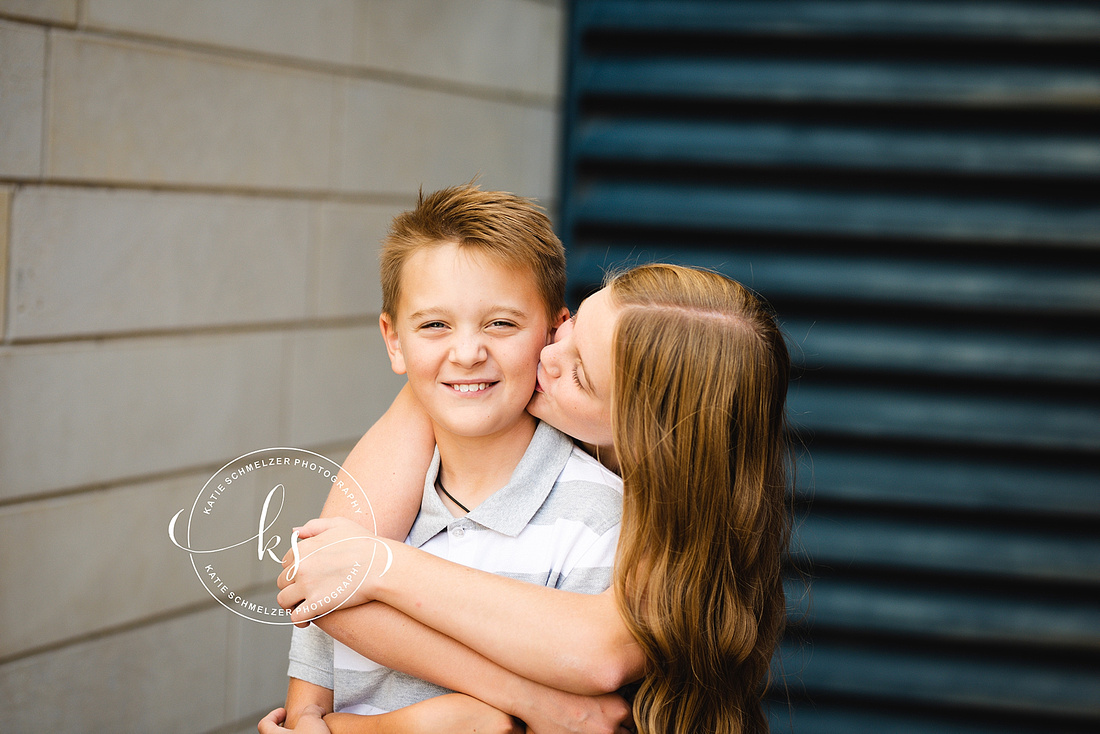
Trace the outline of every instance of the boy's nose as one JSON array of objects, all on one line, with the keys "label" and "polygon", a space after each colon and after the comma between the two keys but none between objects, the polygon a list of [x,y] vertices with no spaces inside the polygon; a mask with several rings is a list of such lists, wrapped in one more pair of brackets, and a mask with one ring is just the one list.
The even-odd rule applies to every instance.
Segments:
[{"label": "boy's nose", "polygon": [[470,334],[458,338],[453,346],[451,355],[452,361],[464,367],[473,366],[485,361],[487,357],[487,350],[483,340],[477,335]]}]

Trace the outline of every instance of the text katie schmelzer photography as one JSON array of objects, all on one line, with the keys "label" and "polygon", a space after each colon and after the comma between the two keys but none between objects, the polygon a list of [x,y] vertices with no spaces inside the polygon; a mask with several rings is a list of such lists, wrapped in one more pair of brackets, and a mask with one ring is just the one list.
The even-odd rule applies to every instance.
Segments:
[{"label": "text katie schmelzer photography", "polygon": [[[248,453],[228,463],[212,475],[197,496],[190,510],[181,508],[169,521],[168,534],[171,542],[188,553],[197,577],[209,594],[229,610],[245,618],[266,624],[291,625],[290,610],[282,609],[275,601],[275,580],[288,553],[292,559],[287,572],[292,579],[300,562],[295,529],[318,515],[331,489],[337,489],[351,513],[370,519],[363,527],[374,530],[374,517],[369,501],[358,482],[332,460],[310,451],[293,448],[268,448]],[[305,611],[315,619],[338,609],[358,587],[373,563],[373,557],[364,567],[358,561],[349,566],[345,579]]]}]

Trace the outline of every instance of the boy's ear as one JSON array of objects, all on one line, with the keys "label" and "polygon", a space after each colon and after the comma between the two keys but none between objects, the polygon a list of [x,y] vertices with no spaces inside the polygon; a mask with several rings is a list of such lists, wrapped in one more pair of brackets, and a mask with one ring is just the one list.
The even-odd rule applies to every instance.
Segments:
[{"label": "boy's ear", "polygon": [[547,344],[553,343],[556,329],[570,317],[569,308],[563,307],[552,322],[550,331],[548,335]]},{"label": "boy's ear", "polygon": [[396,328],[391,318],[388,314],[383,313],[380,317],[379,324],[391,364],[392,371],[397,374],[406,374],[407,371]]}]

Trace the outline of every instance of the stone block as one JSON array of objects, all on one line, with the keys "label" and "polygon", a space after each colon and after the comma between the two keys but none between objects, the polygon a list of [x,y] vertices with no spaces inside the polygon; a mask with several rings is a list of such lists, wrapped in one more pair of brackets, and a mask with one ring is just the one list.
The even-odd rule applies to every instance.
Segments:
[{"label": "stone block", "polygon": [[[140,620],[211,599],[199,580],[187,553],[171,544],[166,531],[170,518],[181,509],[191,508],[209,476],[206,471],[171,479],[33,502],[19,503],[0,508],[0,534],[8,547],[20,550],[0,556],[0,585],[15,592],[0,596],[0,612],[5,620],[5,633],[0,644],[0,659]],[[32,599],[47,602],[35,605],[34,613],[27,613],[27,602]],[[241,574],[251,570],[238,564]]]},{"label": "stone block", "polygon": [[[235,720],[258,713],[263,715],[284,703],[286,695],[288,679],[287,675],[288,655],[292,627],[261,624],[236,617],[230,622],[233,644],[229,651],[235,663],[232,686],[234,696],[230,704],[229,717]],[[263,600],[273,604],[276,595],[274,591],[266,597],[256,596],[257,600]],[[260,717],[251,723],[253,732]]]},{"label": "stone block", "polygon": [[405,0],[398,4],[387,0],[367,0],[361,7],[355,61],[364,66],[486,87],[499,88],[537,95],[558,96],[562,59],[563,10],[559,4],[510,0],[470,0],[442,3],[437,0]]},{"label": "stone block", "polygon": [[76,23],[77,17],[77,0],[0,0],[0,13],[24,19],[50,22],[71,25]]},{"label": "stone block", "polygon": [[378,328],[373,325],[324,329],[294,334],[293,340],[292,377],[289,392],[289,420],[291,445],[305,447],[324,444],[356,441],[385,410],[404,383],[404,376],[393,375]]},{"label": "stone block", "polygon": [[352,56],[356,0],[284,0],[274,4],[269,0],[236,0],[228,3],[223,0],[162,0],[152,3],[141,0],[86,0],[86,25],[91,28],[160,37],[213,46],[334,63],[348,64]]},{"label": "stone block", "polygon": [[11,187],[0,187],[0,344],[6,338],[7,326],[8,280],[9,225],[10,219],[10,209],[12,193]]},{"label": "stone block", "polygon": [[47,175],[69,179],[170,184],[184,184],[274,189],[326,189],[330,181],[331,134],[333,118],[334,81],[325,75],[204,54],[58,32],[53,36],[50,70],[50,109]]},{"label": "stone block", "polygon": [[[284,705],[284,701],[280,700],[265,708],[262,712],[258,711],[254,712],[249,716],[238,722],[236,727],[226,730],[219,730],[224,734],[256,734],[257,730],[257,722],[271,710]],[[285,698],[285,690],[282,698]]]},{"label": "stone block", "polygon": [[553,192],[558,115],[552,108],[508,103],[359,79],[347,85],[341,179],[343,189],[412,195],[422,186],[428,191],[468,181],[479,175],[482,188],[506,190],[547,203]]},{"label": "stone block", "polygon": [[0,348],[0,484],[0,500],[225,462],[250,450],[283,444],[283,398],[284,336],[272,333],[115,340]]},{"label": "stone block", "polygon": [[[314,313],[319,316],[376,316],[380,311],[382,297],[379,276],[378,251],[392,219],[408,207],[360,204],[326,203],[321,206],[317,253],[317,280]],[[409,208],[416,202],[411,198]]]},{"label": "stone block", "polygon": [[[187,733],[214,730],[227,721],[227,690],[233,665],[227,647],[232,614],[219,607],[111,634],[0,665],[0,710],[4,711],[4,731],[21,732],[46,731],[61,734],[83,732],[142,732]],[[69,608],[69,614],[82,614],[80,608]]]},{"label": "stone block", "polygon": [[42,28],[0,21],[0,118],[4,123],[0,127],[0,177],[35,177],[40,174],[42,162],[42,138],[46,58],[46,32]]},{"label": "stone block", "polygon": [[282,321],[305,317],[309,276],[309,204],[302,202],[248,197],[31,186],[17,192],[13,206],[11,260],[13,279],[11,337],[17,339]]},{"label": "stone block", "polygon": [[85,23],[88,28],[171,39],[191,43],[418,76],[448,82],[549,97],[559,94],[563,21],[561,4],[512,0],[466,0],[442,3],[437,0],[366,0],[290,0],[273,7],[268,0],[161,0],[154,4],[137,0],[86,0]]}]

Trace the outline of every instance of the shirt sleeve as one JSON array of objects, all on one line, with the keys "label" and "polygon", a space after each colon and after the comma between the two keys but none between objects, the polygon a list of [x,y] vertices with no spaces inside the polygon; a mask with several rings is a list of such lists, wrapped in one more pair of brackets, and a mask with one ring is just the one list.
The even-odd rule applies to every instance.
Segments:
[{"label": "shirt sleeve", "polygon": [[332,690],[334,686],[334,660],[333,639],[316,625],[312,624],[305,628],[293,628],[289,657],[288,676],[299,679],[318,686]]}]

